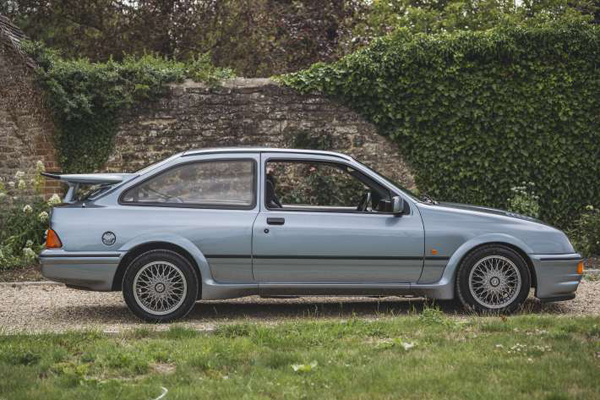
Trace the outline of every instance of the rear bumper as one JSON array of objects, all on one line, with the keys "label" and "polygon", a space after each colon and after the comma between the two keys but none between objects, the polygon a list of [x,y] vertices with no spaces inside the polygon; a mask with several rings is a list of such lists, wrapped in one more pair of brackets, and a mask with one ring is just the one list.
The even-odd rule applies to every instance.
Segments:
[{"label": "rear bumper", "polygon": [[99,291],[111,291],[113,280],[121,258],[123,254],[114,252],[108,253],[104,253],[66,252],[62,250],[44,250],[40,255],[42,275],[50,280],[64,283],[69,286],[77,288]]},{"label": "rear bumper", "polygon": [[534,265],[537,281],[537,285],[535,295],[541,300],[546,302],[568,300],[575,297],[575,293],[583,275],[577,273],[577,265],[582,259],[581,255],[575,253],[571,254],[562,254],[558,255],[554,254],[546,255],[529,255]]}]

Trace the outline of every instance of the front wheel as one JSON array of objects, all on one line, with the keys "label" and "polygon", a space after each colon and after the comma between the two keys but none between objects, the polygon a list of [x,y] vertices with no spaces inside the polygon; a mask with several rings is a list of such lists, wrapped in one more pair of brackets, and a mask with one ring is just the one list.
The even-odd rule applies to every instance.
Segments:
[{"label": "front wheel", "polygon": [[521,306],[528,296],[531,284],[529,269],[523,257],[511,249],[503,246],[489,245],[480,248],[467,256],[460,265],[456,283],[456,292],[459,299],[465,308],[478,312],[491,313],[512,313]]},{"label": "front wheel", "polygon": [[125,302],[134,315],[148,322],[168,322],[182,318],[191,311],[198,296],[199,285],[194,269],[188,260],[177,253],[167,250],[152,250],[137,257],[129,266],[124,275],[122,288]]}]

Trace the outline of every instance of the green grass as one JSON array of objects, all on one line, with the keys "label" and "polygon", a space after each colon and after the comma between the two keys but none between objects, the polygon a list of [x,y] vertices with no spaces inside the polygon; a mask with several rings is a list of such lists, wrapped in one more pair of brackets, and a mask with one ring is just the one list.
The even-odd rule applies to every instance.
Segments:
[{"label": "green grass", "polygon": [[429,309],[419,315],[376,321],[354,319],[332,322],[293,322],[270,326],[252,324],[224,325],[211,333],[203,333],[176,326],[159,333],[151,328],[129,331],[114,337],[94,332],[61,334],[0,336],[0,399],[152,399],[160,395],[162,386],[170,391],[165,399],[299,399],[397,399],[600,399],[600,317],[573,318],[544,316],[490,317],[461,320],[448,317],[438,311]]}]

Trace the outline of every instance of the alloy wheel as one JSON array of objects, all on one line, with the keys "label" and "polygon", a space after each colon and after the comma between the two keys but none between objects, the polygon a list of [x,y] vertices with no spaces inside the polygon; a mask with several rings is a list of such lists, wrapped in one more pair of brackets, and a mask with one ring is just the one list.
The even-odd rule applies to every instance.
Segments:
[{"label": "alloy wheel", "polygon": [[133,286],[133,292],[135,301],[142,309],[151,314],[156,315],[165,315],[177,309],[185,300],[187,292],[187,284],[186,279],[182,271],[175,265],[169,262],[163,261],[154,261],[143,266],[137,273],[134,279]]},{"label": "alloy wheel", "polygon": [[510,305],[518,296],[521,290],[522,280],[521,274],[515,263],[506,257],[498,255],[493,255],[482,258],[474,265],[470,272],[468,281],[470,293],[477,303],[489,309],[499,309]]}]

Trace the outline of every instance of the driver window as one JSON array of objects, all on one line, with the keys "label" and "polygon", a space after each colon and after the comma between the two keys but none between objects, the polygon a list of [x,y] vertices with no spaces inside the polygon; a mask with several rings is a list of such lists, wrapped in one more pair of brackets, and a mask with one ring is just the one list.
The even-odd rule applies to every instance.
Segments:
[{"label": "driver window", "polygon": [[251,207],[254,202],[254,160],[229,160],[227,161],[217,161],[190,163],[174,168],[155,177],[128,191],[123,197],[123,201],[129,203],[138,203],[185,204],[206,206]]},{"label": "driver window", "polygon": [[368,186],[355,176],[362,176],[362,174],[350,167],[340,164],[317,162],[291,161],[269,161],[267,165],[266,199],[268,207],[272,209],[282,208],[291,209],[329,209],[353,211],[379,211],[380,200],[389,201],[389,194]]}]

